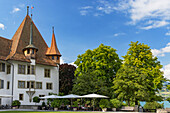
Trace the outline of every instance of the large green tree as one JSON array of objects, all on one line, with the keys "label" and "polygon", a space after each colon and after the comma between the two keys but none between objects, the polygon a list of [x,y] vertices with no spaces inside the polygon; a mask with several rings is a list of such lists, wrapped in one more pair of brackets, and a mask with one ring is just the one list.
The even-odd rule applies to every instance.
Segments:
[{"label": "large green tree", "polygon": [[[76,80],[75,78],[75,83],[74,87],[77,87],[72,89],[74,89],[73,92],[78,93],[78,92],[82,94],[85,93],[90,93],[92,92],[97,93],[101,91],[101,89],[96,90],[96,88],[92,89],[95,91],[88,90],[85,92],[81,92],[82,90],[86,90],[86,87],[91,87],[90,85],[92,81],[96,81],[96,87],[100,86],[100,82],[102,81],[103,87],[107,87],[104,89],[107,89],[106,93],[109,97],[110,96],[112,91],[111,87],[113,84],[113,78],[115,77],[116,73],[120,67],[122,63],[121,64],[121,60],[116,52],[117,51],[109,46],[106,46],[102,44],[99,47],[93,50],[88,50],[83,54],[78,56],[77,60],[74,62],[78,67],[75,72]],[[82,83],[78,83],[83,79],[87,79],[85,85]],[[89,78],[93,78],[96,80],[91,79]],[[104,93],[103,91],[102,95]],[[80,87],[82,88],[77,88]]]},{"label": "large green tree", "polygon": [[77,77],[74,81],[75,84],[73,86],[73,93],[80,95],[95,93],[106,95],[108,95],[108,89],[106,81],[103,81],[103,79],[97,77],[99,76],[95,75],[95,73],[88,71],[90,72],[85,73],[80,76]]},{"label": "large green tree", "polygon": [[64,94],[66,95],[70,93],[72,90],[73,85],[74,73],[76,69],[76,67],[72,65],[67,64],[63,64],[59,66],[59,76],[60,74],[59,79],[59,91]]},{"label": "large green tree", "polygon": [[134,102],[137,104],[138,101],[148,101],[161,100],[162,98],[156,95],[156,91],[157,92],[161,89],[163,85],[162,84],[164,80],[163,73],[160,69],[163,67],[157,59],[157,57],[154,57],[149,46],[142,43],[143,44],[136,42],[131,42],[130,47],[128,50],[127,54],[124,56],[123,57],[124,59],[123,64],[117,73],[115,78],[114,79],[113,83],[114,83],[113,87],[117,96],[118,99],[121,99],[127,101],[129,102],[127,103]]}]

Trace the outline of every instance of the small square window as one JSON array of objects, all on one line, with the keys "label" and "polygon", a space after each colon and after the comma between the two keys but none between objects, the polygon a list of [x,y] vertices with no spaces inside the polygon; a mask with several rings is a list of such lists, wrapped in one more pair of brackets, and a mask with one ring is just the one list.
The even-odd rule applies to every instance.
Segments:
[{"label": "small square window", "polygon": [[23,94],[19,94],[19,100],[23,101]]},{"label": "small square window", "polygon": [[0,72],[5,72],[5,63],[0,63]]},{"label": "small square window", "polygon": [[46,83],[46,89],[52,89],[52,83]]},{"label": "small square window", "polygon": [[11,88],[10,87],[10,83],[11,82],[7,81],[7,89]]},{"label": "small square window", "polygon": [[18,74],[25,74],[25,65],[20,65],[19,63],[18,68]]},{"label": "small square window", "polygon": [[4,87],[4,80],[0,80],[0,89],[3,89]]},{"label": "small square window", "polygon": [[50,69],[44,69],[44,76],[50,78]]},{"label": "small square window", "polygon": [[7,74],[10,74],[11,72],[11,65],[7,65]]},{"label": "small square window", "polygon": [[35,66],[33,65],[28,65],[27,68],[27,74],[35,74]]},{"label": "small square window", "polygon": [[18,88],[25,88],[25,81],[18,81]]},{"label": "small square window", "polygon": [[42,89],[42,82],[36,82],[36,89]]}]

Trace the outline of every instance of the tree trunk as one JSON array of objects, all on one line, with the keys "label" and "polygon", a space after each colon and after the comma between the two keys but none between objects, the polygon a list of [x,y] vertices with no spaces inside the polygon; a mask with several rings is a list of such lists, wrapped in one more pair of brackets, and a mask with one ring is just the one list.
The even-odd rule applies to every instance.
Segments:
[{"label": "tree trunk", "polygon": [[138,101],[135,101],[135,105],[138,105]]},{"label": "tree trunk", "polygon": [[130,101],[128,99],[128,106],[130,106]]}]

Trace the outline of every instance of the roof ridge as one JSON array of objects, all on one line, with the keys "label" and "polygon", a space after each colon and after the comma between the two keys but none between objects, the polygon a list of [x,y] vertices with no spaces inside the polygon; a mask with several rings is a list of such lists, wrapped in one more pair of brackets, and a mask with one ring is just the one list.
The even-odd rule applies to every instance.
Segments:
[{"label": "roof ridge", "polygon": [[5,38],[1,36],[0,37],[1,39],[5,39],[6,40],[11,41],[13,40]]}]

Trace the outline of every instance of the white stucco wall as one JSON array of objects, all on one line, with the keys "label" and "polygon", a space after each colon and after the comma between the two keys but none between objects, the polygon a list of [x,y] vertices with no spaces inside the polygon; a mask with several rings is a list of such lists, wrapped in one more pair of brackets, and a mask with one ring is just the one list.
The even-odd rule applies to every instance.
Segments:
[{"label": "white stucco wall", "polygon": [[[11,91],[12,86],[11,82],[12,78],[11,79],[12,75],[11,72],[12,74],[12,69],[10,74],[6,74],[7,71],[7,67],[6,69],[8,63],[4,61],[0,61],[0,62],[5,63],[5,72],[0,72],[0,79],[3,80],[4,80],[4,88],[2,89],[0,89],[0,95],[11,95],[12,93],[12,89]],[[1,104],[4,105],[8,104],[9,106],[11,103],[11,98],[1,98]],[[10,87],[8,90],[7,87],[7,81],[10,81]]]},{"label": "white stucco wall", "polygon": [[[27,64],[29,64],[30,63],[15,61],[10,61],[13,63],[14,67],[14,81],[13,100],[19,100],[19,94],[23,94],[23,101],[19,101],[21,102],[21,105],[35,105],[35,103],[31,102],[29,102],[29,97],[26,91],[29,91],[29,88],[22,88],[18,88],[18,81],[25,81],[25,87],[27,86],[27,81],[43,82],[42,83],[42,89],[32,89],[30,90],[35,90],[35,95],[34,93],[33,97],[36,96],[43,95],[47,95],[52,92],[55,93],[59,93],[59,68],[57,67],[44,65],[36,64],[34,60],[33,59],[31,64],[36,66],[35,69],[35,75],[28,75],[27,72]],[[7,73],[1,72],[0,73],[0,79],[4,80],[4,89],[0,89],[0,94],[4,94],[11,95],[12,93],[12,82],[11,76],[12,78],[12,71],[10,75],[5,74]],[[26,66],[26,71],[25,69],[26,74],[18,74],[18,64],[21,64]],[[45,78],[44,75],[44,69],[50,69],[50,78]],[[9,104],[11,103],[11,99],[10,98],[6,99],[2,98],[2,105]],[[46,89],[46,82],[54,84],[51,86],[53,87],[52,90]],[[8,90],[6,89],[7,85],[7,81],[9,81],[10,79],[10,90]],[[11,67],[11,72],[12,70],[12,65]],[[39,104],[41,104],[40,102]]]}]

